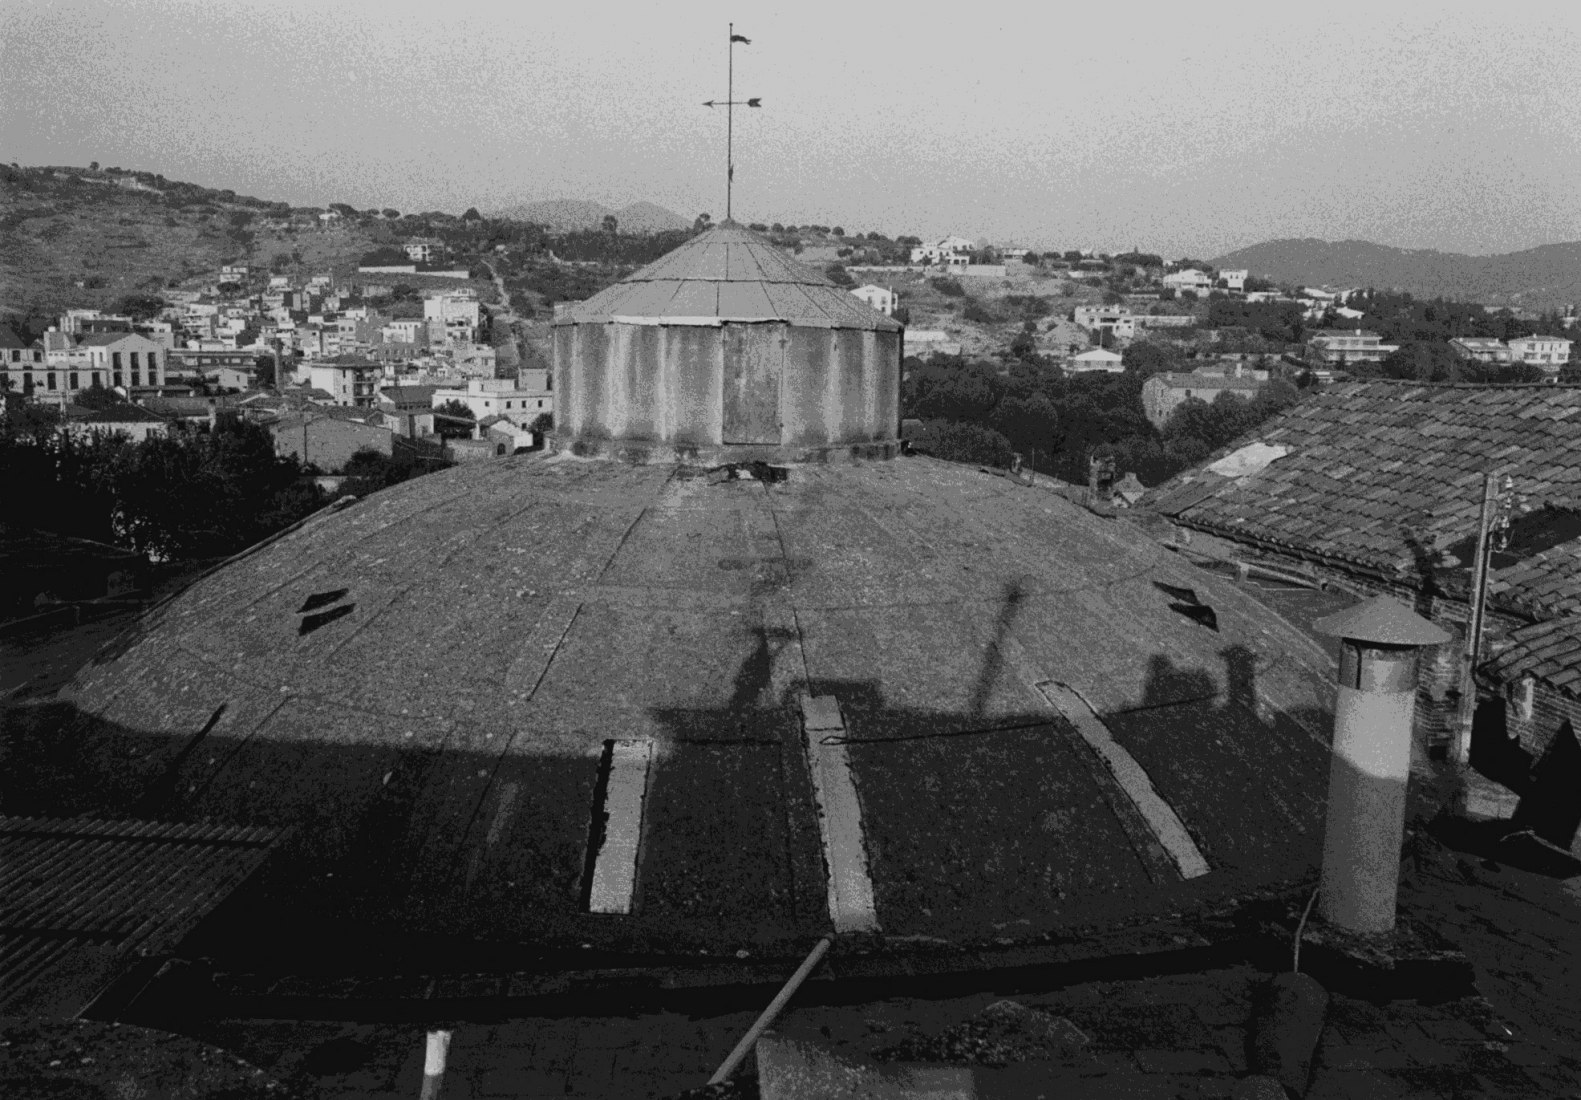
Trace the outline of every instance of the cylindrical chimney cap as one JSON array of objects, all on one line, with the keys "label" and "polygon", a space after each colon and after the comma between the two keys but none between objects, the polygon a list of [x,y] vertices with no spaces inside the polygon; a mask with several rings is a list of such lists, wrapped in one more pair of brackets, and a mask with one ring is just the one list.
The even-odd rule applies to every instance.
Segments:
[{"label": "cylindrical chimney cap", "polygon": [[1311,627],[1320,633],[1354,642],[1384,646],[1424,646],[1440,644],[1449,640],[1450,635],[1437,625],[1419,616],[1398,600],[1385,596],[1377,596],[1356,606],[1315,621]]}]

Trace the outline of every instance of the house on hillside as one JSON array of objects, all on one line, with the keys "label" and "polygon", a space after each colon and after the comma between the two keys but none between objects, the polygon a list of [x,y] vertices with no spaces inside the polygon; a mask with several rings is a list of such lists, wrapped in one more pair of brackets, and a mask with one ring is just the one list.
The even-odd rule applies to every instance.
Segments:
[{"label": "house on hillside", "polygon": [[1073,310],[1072,319],[1074,323],[1089,332],[1107,331],[1118,337],[1131,338],[1135,336],[1138,319],[1127,307],[1117,306],[1082,305]]},{"label": "house on hillside", "polygon": [[1178,476],[1151,492],[1149,506],[1181,528],[1211,537],[1191,542],[1217,556],[1270,565],[1360,594],[1386,593],[1406,601],[1460,638],[1420,670],[1424,727],[1434,737],[1445,738],[1458,696],[1459,654],[1464,652],[1484,474],[1491,472],[1509,487],[1508,542],[1491,556],[1487,630],[1479,673],[1486,700],[1516,699],[1509,727],[1534,760],[1551,747],[1567,719],[1581,728],[1576,692],[1581,682],[1581,647],[1558,643],[1581,631],[1581,389],[1571,387],[1443,385],[1379,381],[1340,384],[1314,392],[1205,465]]},{"label": "house on hillside", "polygon": [[937,241],[914,247],[911,251],[910,262],[914,264],[939,265],[950,267],[958,266],[963,267],[970,263],[970,255],[975,249],[974,242],[958,236],[951,235]]},{"label": "house on hillside", "polygon": [[1143,383],[1141,397],[1145,414],[1154,427],[1161,429],[1173,411],[1190,398],[1211,403],[1222,393],[1230,393],[1249,400],[1260,392],[1267,378],[1267,372],[1243,373],[1238,364],[1234,371],[1200,372],[1165,372],[1152,375]]},{"label": "house on hillside", "polygon": [[1448,341],[1450,347],[1460,359],[1490,364],[1507,364],[1512,362],[1510,348],[1498,339],[1481,337],[1457,337]]},{"label": "house on hillside", "polygon": [[1513,339],[1507,342],[1512,361],[1535,365],[1554,373],[1569,361],[1572,341],[1563,338],[1541,335],[1532,335]]},{"label": "house on hillside", "polygon": [[1122,356],[1115,352],[1101,348],[1094,348],[1071,357],[1064,365],[1064,370],[1068,373],[1102,372],[1113,373],[1123,373],[1124,369]]},{"label": "house on hillside", "polygon": [[1225,288],[1233,292],[1244,292],[1246,281],[1249,275],[1249,271],[1245,269],[1221,270],[1219,274],[1219,282],[1223,283]]},{"label": "house on hillside", "polygon": [[1310,362],[1339,366],[1360,362],[1379,362],[1398,349],[1398,345],[1383,344],[1379,333],[1359,329],[1325,329],[1311,335],[1306,341],[1307,357]]},{"label": "house on hillside", "polygon": [[893,316],[899,297],[892,289],[878,286],[874,284],[867,284],[849,291],[850,293],[863,301],[872,308],[888,316]]},{"label": "house on hillside", "polygon": [[1164,286],[1177,292],[1188,291],[1203,294],[1213,288],[1213,279],[1209,273],[1195,268],[1187,268],[1182,270],[1164,275],[1161,281]]}]

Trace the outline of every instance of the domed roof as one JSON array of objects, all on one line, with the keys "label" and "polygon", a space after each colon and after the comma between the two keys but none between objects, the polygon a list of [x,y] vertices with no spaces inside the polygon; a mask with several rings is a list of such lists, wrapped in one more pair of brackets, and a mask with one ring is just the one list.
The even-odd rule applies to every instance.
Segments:
[{"label": "domed roof", "polygon": [[704,232],[629,277],[586,300],[566,308],[554,318],[556,325],[617,322],[680,325],[715,325],[728,321],[783,321],[797,326],[900,331],[900,324],[831,282],[823,273],[791,259],[764,237],[729,221]]},{"label": "domed roof", "polygon": [[[1323,651],[1231,585],[1202,575],[1124,525],[1094,517],[1053,492],[929,458],[791,468],[785,481],[721,480],[697,468],[636,466],[555,456],[524,456],[433,473],[316,519],[204,577],[81,674],[61,698],[76,714],[51,736],[51,750],[74,760],[74,782],[39,795],[38,812],[139,812],[141,816],[295,827],[264,895],[247,902],[260,936],[305,943],[307,920],[499,941],[657,951],[797,952],[832,927],[828,831],[844,812],[848,846],[867,867],[880,944],[1034,939],[1143,921],[1309,872],[1320,845],[1330,690]],[[593,855],[621,781],[610,745],[637,745],[651,770],[636,790],[642,830],[627,839],[635,877],[629,914],[588,911]],[[836,812],[827,785],[843,767],[856,797]],[[1179,844],[1199,852],[1201,875],[1174,857]]]}]

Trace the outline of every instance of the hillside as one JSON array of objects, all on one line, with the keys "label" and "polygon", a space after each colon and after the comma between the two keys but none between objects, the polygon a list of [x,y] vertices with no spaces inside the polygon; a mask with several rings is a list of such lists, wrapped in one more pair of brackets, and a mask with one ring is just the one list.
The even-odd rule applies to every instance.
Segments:
[{"label": "hillside", "polygon": [[1268,241],[1211,260],[1215,268],[1242,268],[1281,283],[1403,289],[1421,297],[1442,297],[1500,305],[1539,309],[1581,301],[1581,242],[1559,243],[1502,255],[1474,256],[1431,250],[1407,250],[1360,241],[1327,242],[1313,238]]},{"label": "hillside", "polygon": [[645,233],[689,228],[692,223],[653,202],[639,202],[617,210],[589,200],[557,199],[518,204],[495,213],[490,216],[540,224],[553,231],[562,232],[600,228],[604,217],[612,214],[616,217],[619,230],[623,232]]},{"label": "hillside", "polygon": [[51,315],[68,306],[108,307],[128,294],[149,293],[190,280],[215,277],[221,264],[238,263],[267,268],[273,263],[283,272],[349,271],[363,253],[394,240],[394,229],[355,222],[326,232],[308,223],[316,220],[312,214],[293,216],[289,206],[138,173],[99,172],[80,168],[3,168],[0,176],[0,313],[15,315],[36,312]]}]

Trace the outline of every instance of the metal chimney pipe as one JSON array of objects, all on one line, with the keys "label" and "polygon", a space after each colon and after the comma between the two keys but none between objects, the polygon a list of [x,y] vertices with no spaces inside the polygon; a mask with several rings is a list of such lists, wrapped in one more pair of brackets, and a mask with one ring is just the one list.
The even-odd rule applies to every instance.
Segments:
[{"label": "metal chimney pipe", "polygon": [[1320,892],[1319,915],[1331,924],[1359,933],[1385,933],[1394,928],[1412,736],[1418,655],[1423,647],[1447,642],[1449,634],[1392,598],[1380,596],[1312,624],[1318,632],[1341,638],[1341,644]]}]

